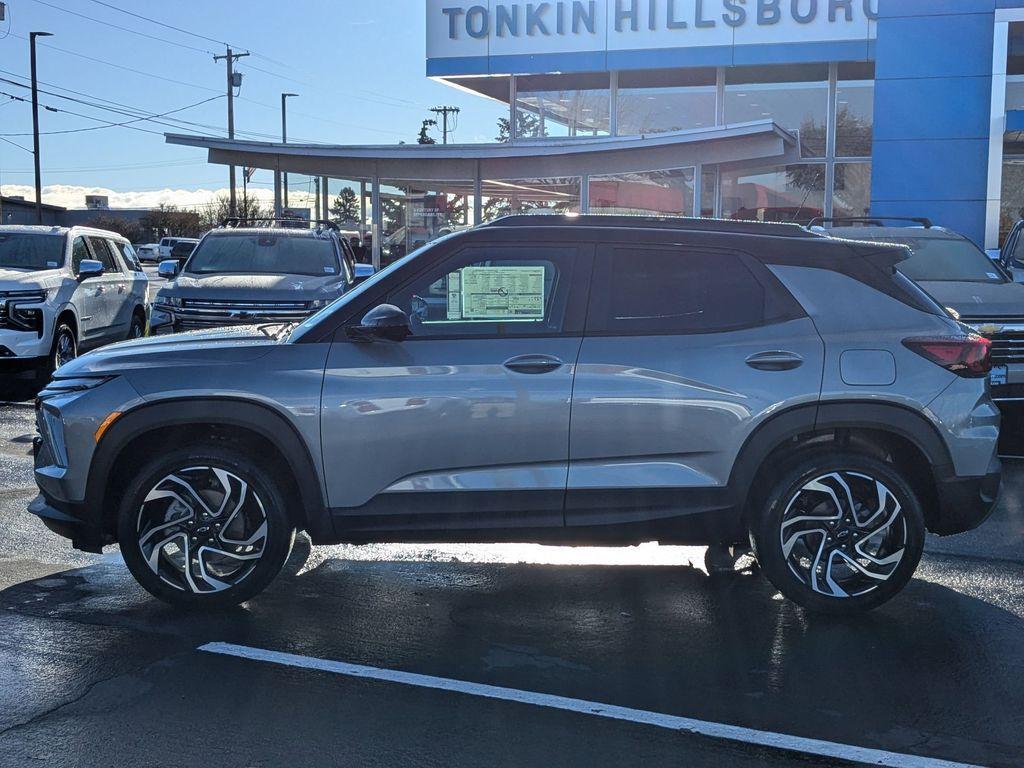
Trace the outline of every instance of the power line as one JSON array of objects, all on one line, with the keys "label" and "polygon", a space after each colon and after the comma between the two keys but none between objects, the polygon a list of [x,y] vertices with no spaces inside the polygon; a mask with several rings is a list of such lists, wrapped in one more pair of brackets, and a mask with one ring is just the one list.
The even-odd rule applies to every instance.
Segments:
[{"label": "power line", "polygon": [[[108,121],[88,115],[47,105],[41,105],[45,109],[51,112],[68,114],[97,122],[104,125],[83,128],[69,129],[45,132],[39,135],[54,135],[78,133],[113,127],[124,127],[163,137],[163,132],[151,130],[132,125],[137,122],[148,121],[159,122],[154,119],[195,107],[222,97],[218,96],[161,114],[148,116],[137,116],[130,120],[118,123]],[[32,133],[7,133],[0,134],[0,138],[8,137],[28,136]],[[0,95],[6,95],[13,99],[27,103],[28,100],[0,90]]]},{"label": "power line", "polygon": [[[0,136],[0,141],[4,141],[4,142],[24,151],[31,155],[34,154],[32,150],[17,143],[7,138]],[[16,171],[7,170],[6,173],[11,173]],[[30,173],[34,173],[34,171],[26,171]]]},{"label": "power line", "polygon": [[210,51],[160,37],[119,25],[46,2],[46,0],[34,0],[34,2],[77,17],[105,26],[149,39],[196,52],[207,54],[213,54]]},{"label": "power line", "polygon": [[[184,29],[137,13],[114,5],[103,0],[90,0],[93,2],[107,8],[174,31],[223,46],[229,46],[225,41],[219,40]],[[244,46],[230,46],[241,48],[239,49],[246,50]]]}]

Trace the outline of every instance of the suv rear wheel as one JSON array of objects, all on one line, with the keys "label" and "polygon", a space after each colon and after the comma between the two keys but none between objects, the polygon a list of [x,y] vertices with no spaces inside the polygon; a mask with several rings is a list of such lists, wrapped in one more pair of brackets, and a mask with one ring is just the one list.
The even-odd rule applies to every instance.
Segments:
[{"label": "suv rear wheel", "polygon": [[151,594],[169,603],[189,607],[230,605],[246,601],[264,589],[282,569],[291,549],[296,531],[287,514],[287,502],[278,479],[243,453],[229,446],[207,444],[159,456],[144,466],[126,492],[119,511],[118,536],[123,557],[134,577]]},{"label": "suv rear wheel", "polygon": [[839,614],[853,613],[871,609],[890,599],[908,583],[921,559],[925,530],[922,508],[912,487],[893,465],[865,455],[839,451],[826,451],[807,457],[790,467],[772,487],[751,533],[758,560],[767,578],[788,598],[810,610]]}]

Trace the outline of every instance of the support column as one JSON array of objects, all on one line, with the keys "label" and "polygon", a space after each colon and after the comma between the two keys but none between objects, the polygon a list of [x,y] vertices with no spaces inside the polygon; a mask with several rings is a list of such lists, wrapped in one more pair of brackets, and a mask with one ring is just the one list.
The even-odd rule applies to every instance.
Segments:
[{"label": "support column", "polygon": [[694,177],[693,192],[694,202],[691,215],[697,218],[701,218],[702,208],[703,182],[703,164],[697,164],[694,170]]},{"label": "support column", "polygon": [[329,193],[329,182],[328,177],[322,175],[320,184],[321,190],[321,218],[326,221],[330,219],[330,208]]},{"label": "support column", "polygon": [[379,270],[381,266],[383,222],[383,212],[381,206],[380,183],[379,176],[372,179],[371,205],[372,209],[372,225],[371,229],[372,241],[372,263],[375,270]]},{"label": "support column", "polygon": [[476,173],[474,181],[473,206],[473,225],[477,226],[481,224],[483,220],[482,182],[479,161],[476,166]]},{"label": "support column", "polygon": [[589,190],[590,184],[590,176],[586,174],[581,177],[580,208],[580,214],[588,214],[590,211],[590,194]]},{"label": "support column", "polygon": [[366,204],[366,181],[360,181],[359,191],[360,209],[360,218],[359,225],[360,241],[365,240],[366,232],[367,207]]},{"label": "support column", "polygon": [[281,172],[278,170],[274,170],[274,216],[278,218],[282,216],[282,176]]}]

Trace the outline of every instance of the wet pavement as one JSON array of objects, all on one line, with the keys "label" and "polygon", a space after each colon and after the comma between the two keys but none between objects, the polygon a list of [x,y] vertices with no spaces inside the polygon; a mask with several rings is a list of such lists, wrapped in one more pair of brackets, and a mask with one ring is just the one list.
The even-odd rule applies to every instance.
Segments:
[{"label": "wet pavement", "polygon": [[199,648],[214,642],[558,696],[897,753],[895,765],[913,765],[911,755],[988,766],[1024,766],[1024,461],[1009,464],[1002,503],[991,521],[973,534],[946,540],[931,539],[919,573],[906,591],[876,612],[849,621],[810,616],[784,600],[754,571],[708,578],[700,548],[581,549],[531,546],[386,546],[310,548],[300,540],[285,572],[262,596],[240,609],[186,614],[150,599],[129,577],[115,551],[99,557],[74,552],[23,511],[33,493],[27,437],[33,432],[30,407],[0,404],[0,766],[194,765],[239,766],[473,766],[584,765],[775,766],[842,765],[846,762],[547,707],[209,653]]}]

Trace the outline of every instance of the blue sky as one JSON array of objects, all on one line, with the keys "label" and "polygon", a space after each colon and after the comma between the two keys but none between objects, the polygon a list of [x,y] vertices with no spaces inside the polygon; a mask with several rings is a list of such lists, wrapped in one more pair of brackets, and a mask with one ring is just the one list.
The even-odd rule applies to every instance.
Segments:
[{"label": "blue sky", "polygon": [[[414,142],[429,107],[444,103],[462,107],[456,142],[492,141],[501,106],[425,78],[425,14],[423,0],[184,0],[174,3],[145,0],[105,0],[112,5],[254,52],[237,66],[245,75],[240,98],[235,101],[237,131],[280,136],[280,94],[287,90],[301,95],[289,101],[289,139],[349,144]],[[215,127],[193,130],[222,135],[227,130],[224,62],[215,65],[209,52],[223,53],[223,46],[149,23],[90,0],[8,0],[8,20],[0,24],[0,78],[26,83],[29,72],[28,32],[51,31],[55,37],[38,40],[38,76],[43,88],[94,103],[102,99],[157,115],[211,98],[211,102],[176,113],[173,117]],[[157,198],[188,204],[227,186],[225,169],[206,164],[203,151],[166,145],[162,136],[122,127],[42,136],[44,201],[81,207],[85,190],[114,190],[113,204],[150,204]],[[29,148],[32,136],[9,136],[31,131],[31,107],[1,94],[28,97],[29,90],[0,81],[0,135]],[[0,183],[4,194],[32,194],[32,155],[0,140]],[[41,111],[41,132],[64,131],[101,125],[87,117]],[[123,115],[43,94],[40,103],[115,123],[131,119]],[[190,50],[112,27],[116,25],[201,50]],[[175,129],[140,121],[134,126],[157,132]],[[262,171],[253,182],[269,190],[270,172]],[[307,178],[291,176],[290,187],[305,189]]]}]

